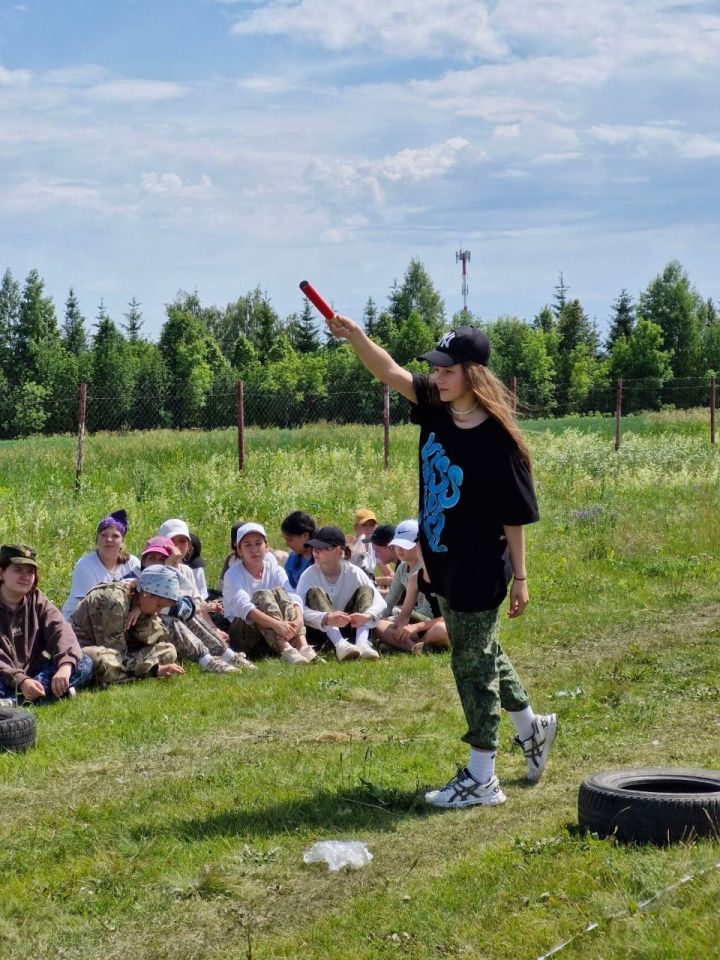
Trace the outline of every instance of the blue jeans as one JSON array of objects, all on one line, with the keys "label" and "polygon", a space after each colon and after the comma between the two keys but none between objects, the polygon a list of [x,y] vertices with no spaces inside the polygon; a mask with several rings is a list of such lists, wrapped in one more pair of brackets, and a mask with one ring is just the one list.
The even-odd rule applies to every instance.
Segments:
[{"label": "blue jeans", "polygon": [[[30,702],[37,705],[51,702],[57,699],[52,692],[51,685],[52,679],[57,670],[55,663],[50,663],[31,679],[41,683],[47,695]],[[68,683],[76,689],[87,684],[91,678],[93,667],[92,661],[89,656],[84,654],[72,672]],[[0,698],[14,698],[20,703],[25,702],[25,698],[19,691],[0,681]]]}]

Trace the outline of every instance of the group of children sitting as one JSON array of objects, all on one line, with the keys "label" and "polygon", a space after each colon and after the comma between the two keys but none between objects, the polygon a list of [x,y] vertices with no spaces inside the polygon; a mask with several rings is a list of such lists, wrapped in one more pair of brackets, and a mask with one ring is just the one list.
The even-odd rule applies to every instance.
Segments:
[{"label": "group of children sitting", "polygon": [[415,520],[379,525],[371,510],[358,510],[351,538],[336,526],[317,527],[311,515],[297,510],[282,521],[281,532],[288,552],[271,549],[266,529],[260,523],[239,521],[231,529],[231,553],[226,557],[217,591],[208,590],[200,542],[182,519],[169,519],[148,542],[139,558],[128,553],[124,545],[128,526],[126,513],[121,509],[103,518],[96,529],[95,549],[78,560],[62,613],[39,589],[39,566],[35,549],[25,545],[0,546],[0,708],[76,695],[75,690],[93,680],[103,685],[147,677],[167,677],[184,672],[177,660],[197,661],[202,672],[222,674],[257,668],[254,661],[273,654],[293,665],[310,664],[324,648],[333,649],[337,659],[378,659],[381,652],[447,649],[450,641],[436,599],[425,576],[417,541],[418,527]]}]

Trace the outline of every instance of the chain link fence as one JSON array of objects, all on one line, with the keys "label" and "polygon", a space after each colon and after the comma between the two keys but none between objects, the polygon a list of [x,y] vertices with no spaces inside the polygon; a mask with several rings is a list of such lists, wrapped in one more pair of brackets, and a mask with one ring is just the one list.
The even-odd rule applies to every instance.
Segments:
[{"label": "chain link fence", "polygon": [[[315,423],[385,425],[387,449],[389,425],[409,422],[410,404],[403,397],[375,382],[361,390],[326,393],[318,393],[291,388],[245,391],[241,382],[232,390],[202,395],[190,391],[182,395],[151,395],[139,390],[129,395],[89,394],[82,384],[79,397],[45,397],[40,417],[36,396],[20,397],[20,408],[15,407],[12,418],[0,415],[0,441],[31,435],[73,433],[83,437],[86,432],[164,429],[237,429],[241,464],[245,429],[252,427],[296,428]],[[524,398],[535,396],[532,387],[513,377],[508,385],[514,397],[517,415],[522,420],[600,415],[616,417],[616,448],[619,444],[622,417],[629,414],[666,409],[705,408],[708,412],[708,436],[714,444],[716,391],[715,377],[664,380],[651,378],[618,381],[590,388],[563,396],[538,404]]]}]

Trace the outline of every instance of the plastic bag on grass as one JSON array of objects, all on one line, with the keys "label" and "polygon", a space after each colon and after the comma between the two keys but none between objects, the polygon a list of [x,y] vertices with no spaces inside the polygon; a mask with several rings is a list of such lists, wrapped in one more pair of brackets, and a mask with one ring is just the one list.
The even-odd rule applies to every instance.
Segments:
[{"label": "plastic bag on grass", "polygon": [[317,842],[304,853],[303,859],[305,863],[327,862],[329,872],[337,872],[346,866],[357,870],[371,862],[373,855],[365,843],[358,841],[348,841],[332,840]]}]

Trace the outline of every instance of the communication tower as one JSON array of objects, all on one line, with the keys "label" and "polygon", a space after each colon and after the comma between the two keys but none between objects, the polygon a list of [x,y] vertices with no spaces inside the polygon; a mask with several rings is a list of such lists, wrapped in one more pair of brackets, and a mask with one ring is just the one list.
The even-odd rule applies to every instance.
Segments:
[{"label": "communication tower", "polygon": [[467,301],[469,289],[468,286],[468,272],[467,265],[471,258],[471,254],[469,250],[462,250],[462,249],[456,252],[456,262],[462,262],[462,285],[463,307],[463,313],[468,315],[468,310]]}]

